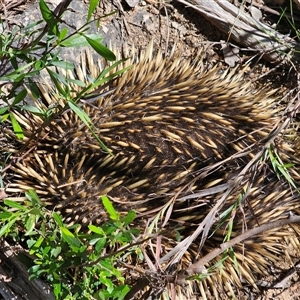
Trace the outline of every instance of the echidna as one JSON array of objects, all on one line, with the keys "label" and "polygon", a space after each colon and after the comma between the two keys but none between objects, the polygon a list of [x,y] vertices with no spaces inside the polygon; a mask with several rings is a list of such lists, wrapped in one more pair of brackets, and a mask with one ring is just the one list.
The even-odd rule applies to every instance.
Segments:
[{"label": "echidna", "polygon": [[[161,223],[164,227],[163,240],[166,249],[174,247],[178,244],[172,231],[178,229],[182,239],[191,235],[215,205],[229,192],[218,213],[212,221],[211,236],[200,249],[200,239],[195,239],[186,252],[181,261],[183,268],[222,243],[224,239],[224,226],[218,226],[225,211],[238,203],[235,213],[232,237],[239,235],[246,228],[251,228],[269,221],[288,217],[290,212],[298,210],[300,205],[298,194],[293,192],[287,183],[279,181],[269,165],[253,159],[263,151],[267,139],[280,121],[273,90],[256,89],[244,80],[242,71],[232,70],[223,71],[217,67],[207,69],[200,56],[188,60],[176,54],[164,58],[160,52],[154,53],[151,43],[146,52],[129,60],[126,64],[133,64],[132,68],[111,83],[110,92],[91,103],[81,105],[94,123],[97,134],[109,149],[111,153],[104,152],[89,129],[84,126],[77,115],[70,109],[47,124],[39,117],[32,114],[25,116],[15,110],[14,115],[24,127],[25,137],[20,143],[19,149],[27,155],[12,164],[7,175],[10,179],[5,193],[23,192],[29,189],[35,189],[41,200],[61,213],[67,222],[80,222],[84,226],[90,222],[101,223],[107,217],[99,200],[100,195],[108,195],[118,211],[133,209],[138,213],[137,225],[143,227],[148,219],[153,218],[167,204],[172,210],[166,223],[161,215]],[[270,262],[275,261],[283,251],[284,236],[294,239],[296,233],[287,227],[280,232],[273,230],[234,246],[240,266],[239,273],[228,259],[224,264],[225,269],[204,281],[200,286],[208,282],[216,295],[218,286],[225,286],[230,290],[232,281],[239,286],[241,276],[254,285],[255,273],[265,273]],[[95,77],[102,71],[88,54],[77,74],[80,80],[86,81],[91,75]],[[64,106],[65,102],[53,90],[41,86],[40,90],[47,106]],[[292,152],[282,140],[283,152]],[[253,161],[247,172],[242,170]],[[13,136],[7,128],[6,134]]]}]

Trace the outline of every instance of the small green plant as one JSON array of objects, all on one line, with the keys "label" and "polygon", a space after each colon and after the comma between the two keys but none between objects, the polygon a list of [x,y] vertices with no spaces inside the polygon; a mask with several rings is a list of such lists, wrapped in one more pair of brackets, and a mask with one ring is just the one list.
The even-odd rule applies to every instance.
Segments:
[{"label": "small green plant", "polygon": [[[22,240],[26,242],[29,250],[29,254],[35,257],[29,270],[30,279],[45,278],[53,287],[53,291],[56,299],[123,299],[130,289],[117,266],[119,261],[131,251],[135,251],[131,244],[135,236],[139,234],[139,230],[129,227],[135,217],[135,212],[129,211],[123,218],[118,214],[107,197],[102,197],[102,203],[109,216],[109,220],[100,226],[88,225],[89,233],[81,232],[79,223],[69,227],[64,223],[60,215],[45,208],[34,191],[30,190],[26,195],[28,199],[22,205],[8,199],[4,200],[4,205],[0,206],[0,237],[7,236],[13,237],[17,241]],[[24,235],[20,236],[20,228]],[[106,249],[114,249],[109,253]]]},{"label": "small green plant", "polygon": [[[214,235],[217,230],[221,229],[221,227],[225,225],[225,235],[223,241],[223,243],[229,242],[232,238],[232,234],[237,210],[239,209],[243,202],[246,191],[242,189],[235,202],[229,207],[219,215],[220,220],[212,233],[210,237]],[[210,275],[212,271],[218,268],[221,273],[224,267],[224,262],[229,258],[231,259],[237,272],[239,272],[239,267],[238,263],[233,247],[230,247],[222,253],[222,257],[214,266],[210,267],[209,271],[205,276],[204,278]],[[203,273],[198,276],[203,276]]]},{"label": "small green plant", "polygon": [[293,167],[294,165],[293,163],[285,164],[282,161],[275,146],[272,144],[270,144],[267,149],[266,148],[265,154],[263,157],[264,160],[269,159],[272,165],[274,171],[278,178],[279,179],[283,178],[297,191],[297,187],[292,177],[289,172],[289,169]]}]

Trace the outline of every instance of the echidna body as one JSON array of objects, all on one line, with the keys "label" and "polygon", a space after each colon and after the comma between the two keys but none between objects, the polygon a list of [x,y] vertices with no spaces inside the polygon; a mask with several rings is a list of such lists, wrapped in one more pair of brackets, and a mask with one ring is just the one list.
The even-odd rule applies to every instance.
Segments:
[{"label": "echidna body", "polygon": [[[93,156],[101,169],[103,178],[115,177],[123,181],[119,185],[120,191],[107,180],[103,179],[99,192],[125,200],[134,192],[140,200],[152,195],[165,194],[170,191],[176,192],[175,187],[181,187],[180,183],[188,183],[201,168],[211,165],[239,152],[248,151],[253,154],[259,146],[260,141],[269,134],[278,120],[275,116],[274,99],[267,96],[273,92],[254,90],[241,80],[242,76],[234,71],[221,74],[217,67],[206,71],[199,59],[195,62],[177,57],[164,58],[159,54],[153,58],[151,46],[143,58],[113,84],[113,92],[89,106],[88,103],[85,108],[97,129],[97,134],[114,156],[104,152],[89,129],[84,126],[78,116],[72,111],[67,111],[63,117],[48,126],[44,132],[39,133],[40,137],[47,136],[41,143],[44,150],[48,141],[50,148],[57,148],[59,153],[51,159],[58,159],[66,153],[75,161],[87,160],[94,161]],[[229,163],[233,168],[237,168],[240,160],[234,159]],[[27,123],[29,135],[36,129]],[[114,172],[123,173],[123,177],[113,175]],[[49,99],[51,105],[59,100]],[[79,157],[83,152],[87,155],[83,158]],[[43,120],[36,120],[36,123],[42,124]],[[88,162],[79,165],[87,166]],[[76,166],[73,161],[73,171]],[[150,183],[155,189],[151,190]]]},{"label": "echidna body", "polygon": [[[154,57],[151,45],[147,52],[127,63],[133,63],[132,67],[111,84],[108,94],[90,103],[82,103],[82,108],[87,112],[96,128],[96,133],[109,149],[111,154],[103,150],[90,130],[84,126],[77,115],[70,109],[46,126],[40,117],[32,115],[26,117],[15,111],[15,116],[25,128],[25,138],[21,143],[23,153],[33,148],[31,152],[12,166],[13,177],[5,192],[22,192],[34,188],[45,203],[61,212],[67,222],[79,222],[84,225],[93,222],[101,224],[106,217],[100,199],[101,195],[109,195],[118,211],[136,210],[138,214],[137,224],[142,227],[149,218],[153,218],[166,205],[172,204],[172,212],[164,229],[163,243],[172,248],[177,244],[173,230],[179,230],[182,239],[190,235],[202,221],[211,209],[233,185],[232,190],[225,201],[221,213],[240,201],[235,211],[233,236],[267,221],[288,217],[289,212],[299,210],[299,198],[285,182],[280,182],[269,166],[257,162],[246,172],[241,173],[244,168],[262,149],[265,141],[279,122],[273,91],[254,89],[244,82],[242,73],[236,70],[223,72],[217,67],[207,70],[199,56],[195,59],[184,59],[174,54],[165,58],[159,52]],[[235,247],[242,277],[254,284],[254,273],[264,273],[270,261],[275,261],[278,254],[284,252],[281,242],[285,233],[292,240],[296,239],[293,231],[286,227],[283,232],[271,231]],[[195,241],[190,247],[182,263],[186,266],[196,257],[204,255],[224,240],[224,226],[216,227],[222,216],[212,226],[216,230],[198,254],[200,241]],[[228,278],[239,285],[238,271],[233,268],[229,262],[225,262],[225,270],[222,276],[218,275],[209,279],[212,289],[216,292],[215,285],[225,285],[230,288]],[[80,80],[86,81],[88,76],[85,72],[88,68],[95,77],[101,72],[89,56],[77,73]],[[65,105],[64,101],[47,89],[40,88],[47,105]],[[282,141],[283,153],[292,151]],[[238,175],[240,176],[238,183],[234,184]]]}]

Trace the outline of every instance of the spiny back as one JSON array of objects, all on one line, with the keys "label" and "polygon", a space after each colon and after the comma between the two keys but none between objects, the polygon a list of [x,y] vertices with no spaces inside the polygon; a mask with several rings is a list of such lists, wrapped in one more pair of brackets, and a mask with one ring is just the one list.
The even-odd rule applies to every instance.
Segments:
[{"label": "spiny back", "polygon": [[[41,131],[37,142],[34,138],[28,147],[37,146],[35,157],[22,162],[24,170],[30,164],[30,170],[36,170],[32,174],[28,173],[25,186],[33,185],[38,189],[43,181],[43,189],[47,190],[45,197],[49,203],[63,205],[65,187],[76,182],[90,193],[88,198],[84,191],[68,198],[69,203],[83,197],[89,199],[105,194],[122,201],[146,200],[150,197],[172,194],[189,184],[188,193],[205,187],[209,179],[194,182],[194,178],[203,168],[226,159],[239,152],[250,151],[247,155],[223,164],[223,171],[217,176],[230,178],[230,169],[237,168],[254,155],[259,148],[261,140],[269,135],[278,119],[274,105],[273,91],[253,89],[250,84],[243,81],[243,71],[239,72],[235,69],[222,72],[218,67],[206,69],[200,57],[185,59],[175,54],[164,58],[159,51],[154,57],[151,44],[145,54],[128,61],[118,68],[132,64],[132,67],[110,85],[108,96],[101,97],[93,102],[82,106],[91,118],[96,128],[96,133],[111,151],[112,155],[105,152],[98,143],[89,129],[82,125],[81,119],[71,110],[67,110],[60,118],[55,119]],[[77,71],[82,82],[88,80],[87,69],[96,77],[100,71],[97,63],[88,55]],[[16,113],[16,117],[27,127],[27,141],[32,132],[39,130],[43,122],[38,116],[30,116],[31,121]],[[58,104],[64,105],[63,100],[57,99],[50,89],[41,89],[48,105]],[[52,169],[52,179],[45,178],[36,182],[36,174],[42,174],[48,165]],[[43,157],[42,166],[36,156]],[[53,202],[53,195],[58,198]]]}]

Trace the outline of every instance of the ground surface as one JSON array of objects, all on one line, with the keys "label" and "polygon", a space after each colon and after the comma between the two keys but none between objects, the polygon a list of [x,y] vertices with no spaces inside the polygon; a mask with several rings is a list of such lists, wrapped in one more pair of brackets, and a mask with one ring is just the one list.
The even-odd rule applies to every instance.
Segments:
[{"label": "ground surface", "polygon": [[[117,10],[115,14],[101,19],[101,25],[100,30],[93,26],[92,30],[103,33],[105,43],[111,40],[119,45],[125,43],[143,48],[148,44],[150,39],[154,39],[156,46],[166,53],[174,46],[182,51],[182,55],[188,57],[197,52],[203,51],[208,64],[222,63],[226,68],[221,42],[228,40],[228,36],[223,34],[200,15],[175,1],[171,2],[165,1],[113,1],[103,0],[97,11],[97,16],[103,16]],[[300,282],[296,271],[287,282],[283,282],[279,288],[274,289],[266,288],[287,276],[286,271],[281,273],[281,277],[273,276],[266,278],[264,282],[259,282],[258,286],[263,290],[256,292],[247,288],[238,295],[238,299],[285,299],[300,299]],[[273,70],[274,66],[261,60],[255,60],[248,75],[252,79],[259,79],[259,84],[267,83],[282,88],[282,93],[295,87],[296,82],[292,79],[296,77],[294,73],[288,70],[292,66],[288,64],[284,67]],[[0,11],[5,21],[11,25],[24,22],[28,24],[38,17],[32,11],[37,11],[37,1],[21,1],[1,0],[0,4],[4,4],[7,10]],[[81,13],[86,11],[86,4],[82,1],[76,0],[70,5],[74,11],[68,15],[65,22],[77,27],[85,21],[85,15]],[[252,53],[248,51],[242,51],[236,47],[237,63],[242,63],[251,57]],[[280,262],[277,268],[290,269],[292,263]],[[280,12],[280,8],[274,5],[267,8]],[[271,12],[267,16],[276,21],[276,15]],[[51,1],[47,1],[54,7],[61,1]],[[71,17],[74,12],[77,18]],[[264,15],[267,10],[262,10]],[[269,270],[271,274],[275,270]]]}]

